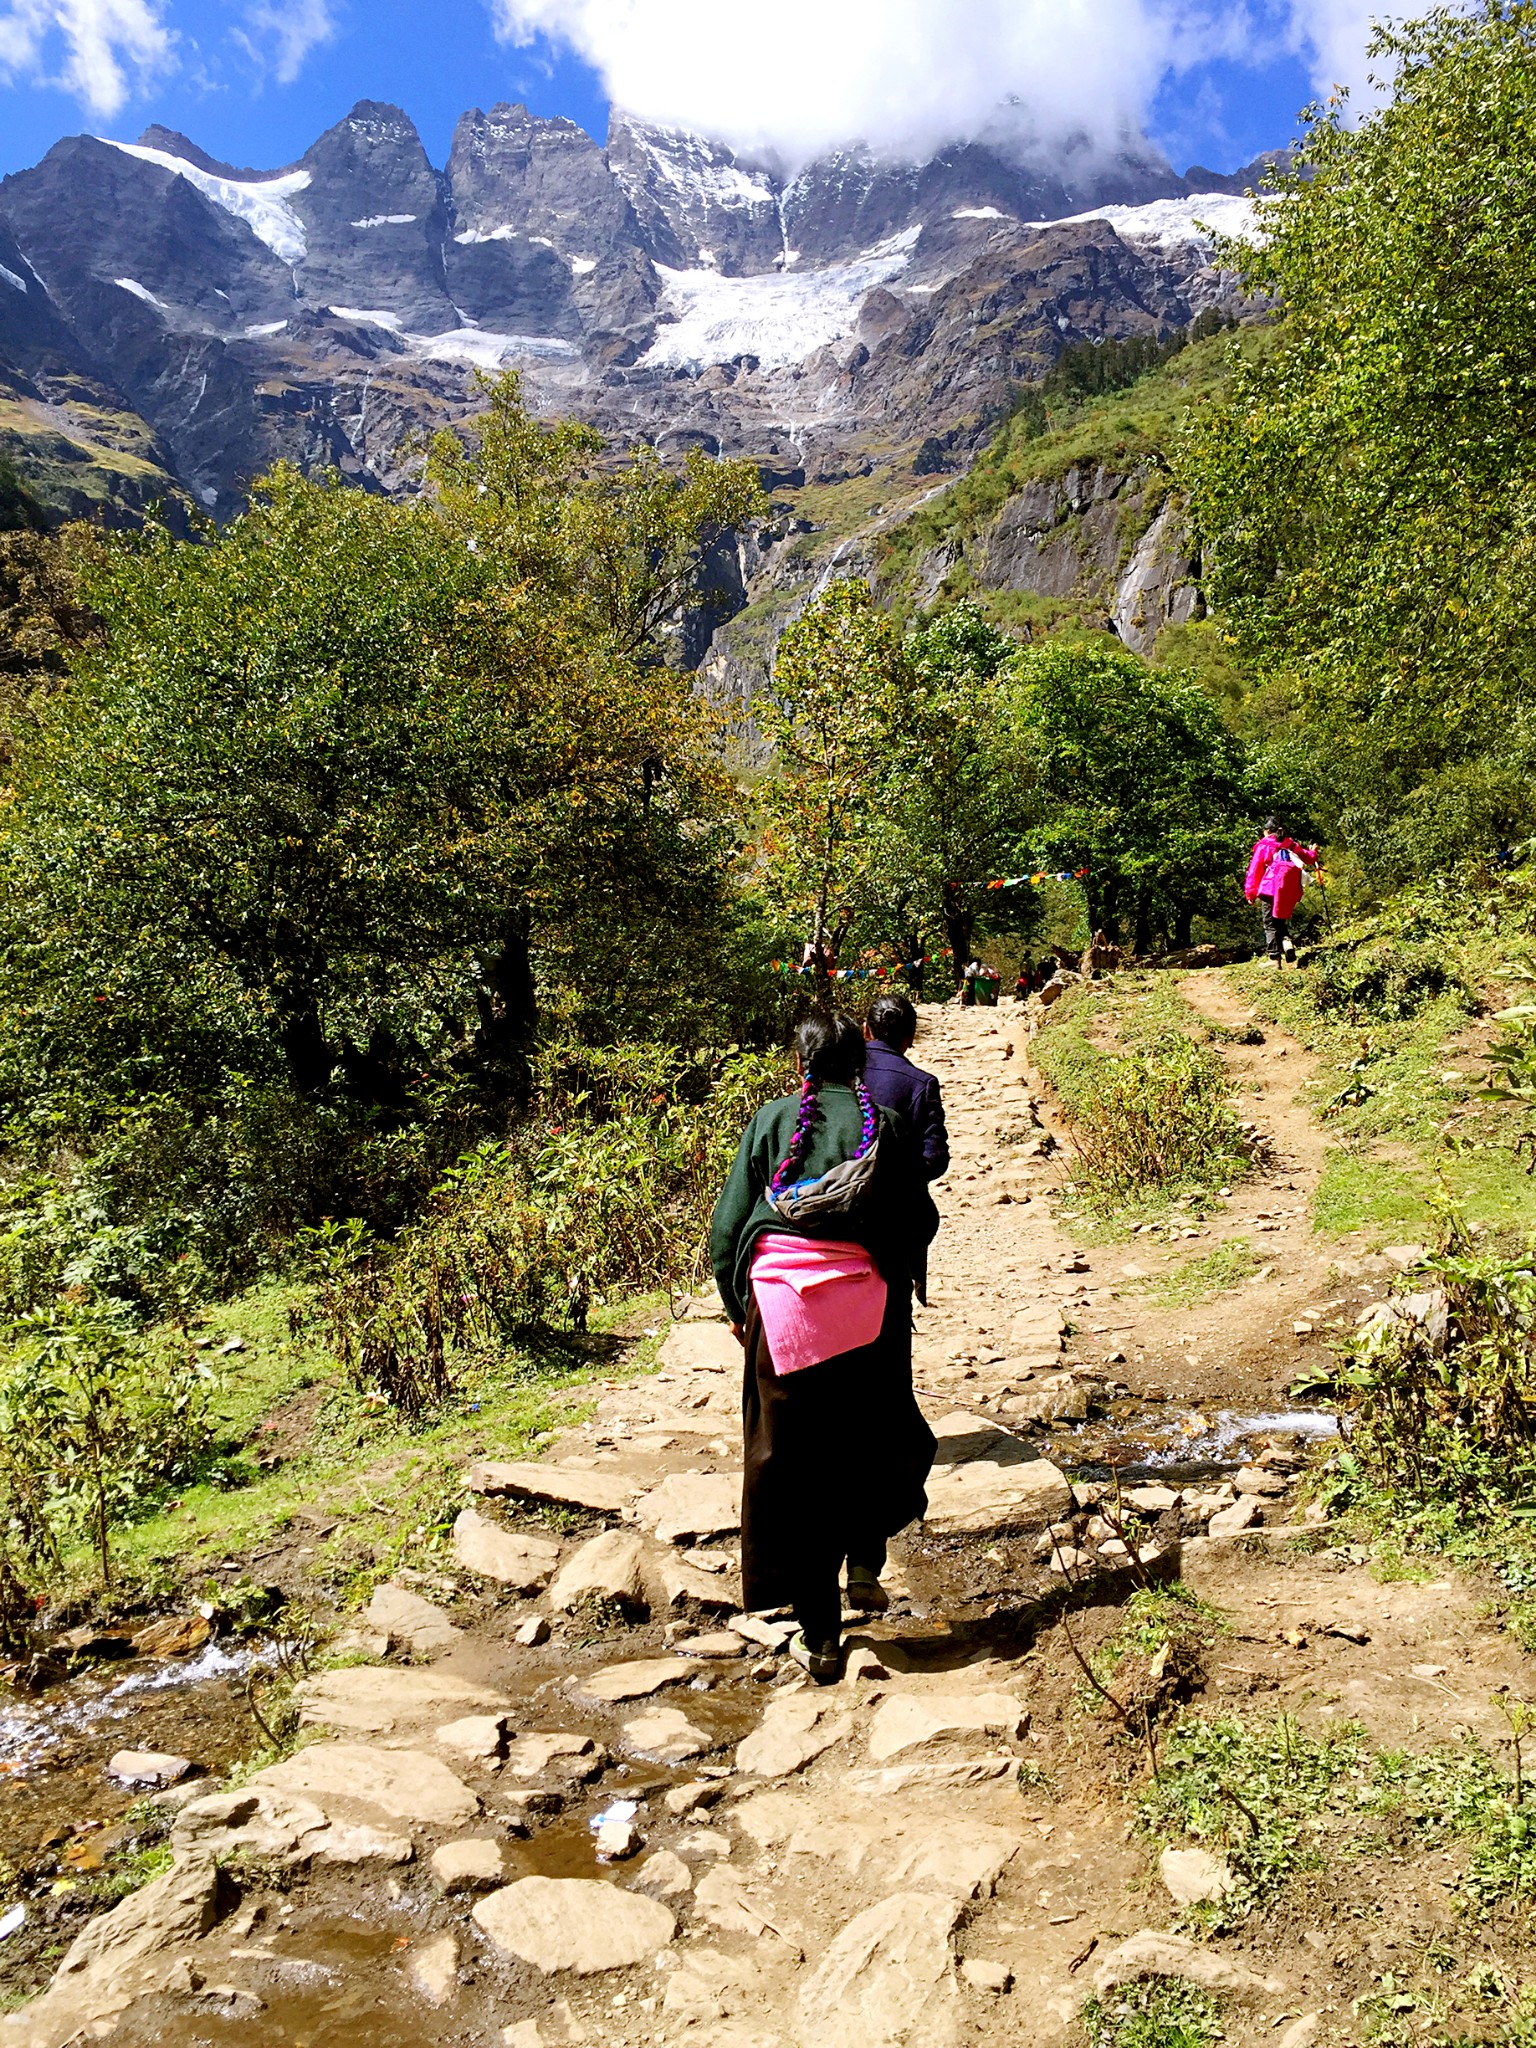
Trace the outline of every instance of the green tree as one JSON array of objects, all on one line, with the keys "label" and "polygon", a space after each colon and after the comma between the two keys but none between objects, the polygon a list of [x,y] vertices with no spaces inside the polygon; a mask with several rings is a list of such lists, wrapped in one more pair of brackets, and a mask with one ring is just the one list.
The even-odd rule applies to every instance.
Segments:
[{"label": "green tree", "polygon": [[1196,682],[1176,672],[1154,670],[1127,652],[1111,647],[1057,641],[1018,653],[1007,672],[1015,737],[1032,811],[1031,842],[1035,859],[1046,869],[1087,869],[1090,924],[1146,952],[1154,930],[1187,945],[1194,914],[1236,910],[1256,796],[1245,751]]},{"label": "green tree", "polygon": [[1015,641],[991,625],[977,607],[967,601],[916,627],[903,642],[901,686],[887,698],[888,719],[879,741],[877,768],[879,801],[872,824],[872,854],[868,884],[892,939],[903,951],[922,942],[924,934],[942,933],[951,951],[956,987],[973,949],[978,924],[1027,932],[1037,927],[1042,913],[1034,891],[992,893],[987,883],[1013,871],[1029,829],[1029,799],[1013,730],[1001,711],[998,676],[1018,649]]},{"label": "green tree", "polygon": [[1209,589],[1247,660],[1299,682],[1302,708],[1318,730],[1314,761],[1359,837],[1418,802],[1416,864],[1435,832],[1433,790],[1440,771],[1490,756],[1520,773],[1514,809],[1491,788],[1467,798],[1468,829],[1514,827],[1536,751],[1532,696],[1536,667],[1536,324],[1536,6],[1489,0],[1469,11],[1442,6],[1405,28],[1378,31],[1372,47],[1392,91],[1358,123],[1342,98],[1314,110],[1295,171],[1261,207],[1254,242],[1235,253],[1249,287],[1276,297],[1286,315],[1276,349],[1234,360],[1230,395],[1202,415],[1180,465],[1209,563]]},{"label": "green tree", "polygon": [[812,946],[818,989],[825,994],[829,972],[852,929],[874,856],[873,833],[887,738],[903,676],[902,651],[895,625],[876,605],[866,582],[848,578],[834,583],[787,629],[779,646],[772,695],[758,708],[762,731],[774,749],[774,769],[763,785],[762,863],[767,890],[778,910]]}]

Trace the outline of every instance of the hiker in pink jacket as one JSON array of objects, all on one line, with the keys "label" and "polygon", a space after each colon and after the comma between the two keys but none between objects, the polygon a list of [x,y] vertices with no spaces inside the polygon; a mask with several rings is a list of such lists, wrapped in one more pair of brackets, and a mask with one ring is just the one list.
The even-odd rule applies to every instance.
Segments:
[{"label": "hiker in pink jacket", "polygon": [[1289,920],[1303,896],[1305,867],[1316,867],[1319,849],[1303,847],[1281,832],[1273,816],[1265,821],[1264,833],[1254,846],[1245,884],[1245,897],[1259,908],[1268,958],[1282,966],[1286,957],[1294,959],[1296,953],[1288,931]]}]

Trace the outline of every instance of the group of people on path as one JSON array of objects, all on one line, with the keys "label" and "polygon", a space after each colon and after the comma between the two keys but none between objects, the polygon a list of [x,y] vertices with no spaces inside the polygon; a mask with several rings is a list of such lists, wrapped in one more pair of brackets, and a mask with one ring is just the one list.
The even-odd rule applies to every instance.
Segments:
[{"label": "group of people on path", "polygon": [[[916,1010],[904,995],[877,995],[864,1028],[837,1011],[816,1011],[801,1023],[794,1038],[800,1089],[760,1109],[743,1136],[712,1221],[711,1257],[719,1292],[744,1355],[743,1601],[748,1610],[790,1608],[798,1625],[790,1653],[817,1682],[832,1683],[842,1674],[842,1611],[880,1612],[889,1604],[881,1581],[889,1538],[923,1514],[936,1441],[917,1404],[912,1383],[912,1300],[926,1300],[927,1255],[940,1221],[929,1187],[949,1166],[949,1151],[939,1083],[908,1058],[917,1030]],[[1288,925],[1319,853],[1286,836],[1272,817],[1253,849],[1244,893],[1259,909],[1270,959],[1295,958]],[[973,961],[961,981],[973,1002],[984,970]],[[1033,980],[1027,962],[1016,993]]]}]

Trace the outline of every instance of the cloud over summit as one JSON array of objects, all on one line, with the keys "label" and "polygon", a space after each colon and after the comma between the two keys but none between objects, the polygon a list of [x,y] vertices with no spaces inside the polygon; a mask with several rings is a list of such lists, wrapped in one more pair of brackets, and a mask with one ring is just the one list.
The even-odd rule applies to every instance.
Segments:
[{"label": "cloud over summit", "polygon": [[519,45],[547,35],[595,66],[616,102],[649,120],[691,128],[799,162],[852,138],[895,153],[921,153],[1016,122],[1046,145],[1085,135],[1111,145],[1140,125],[1164,81],[1213,60],[1258,64],[1288,53],[1302,55],[1319,90],[1361,78],[1371,8],[1356,0],[1011,0],[780,0],[772,10],[722,9],[716,0],[489,0],[500,34]]}]

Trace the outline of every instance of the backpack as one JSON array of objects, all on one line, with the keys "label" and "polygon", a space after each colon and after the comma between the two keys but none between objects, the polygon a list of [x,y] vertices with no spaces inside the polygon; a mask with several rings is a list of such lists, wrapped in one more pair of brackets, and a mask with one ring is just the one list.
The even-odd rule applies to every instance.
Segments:
[{"label": "backpack", "polygon": [[878,1131],[868,1150],[857,1158],[843,1161],[815,1179],[799,1181],[770,1197],[771,1207],[788,1222],[802,1223],[854,1217],[864,1208],[876,1177],[881,1135]]}]

